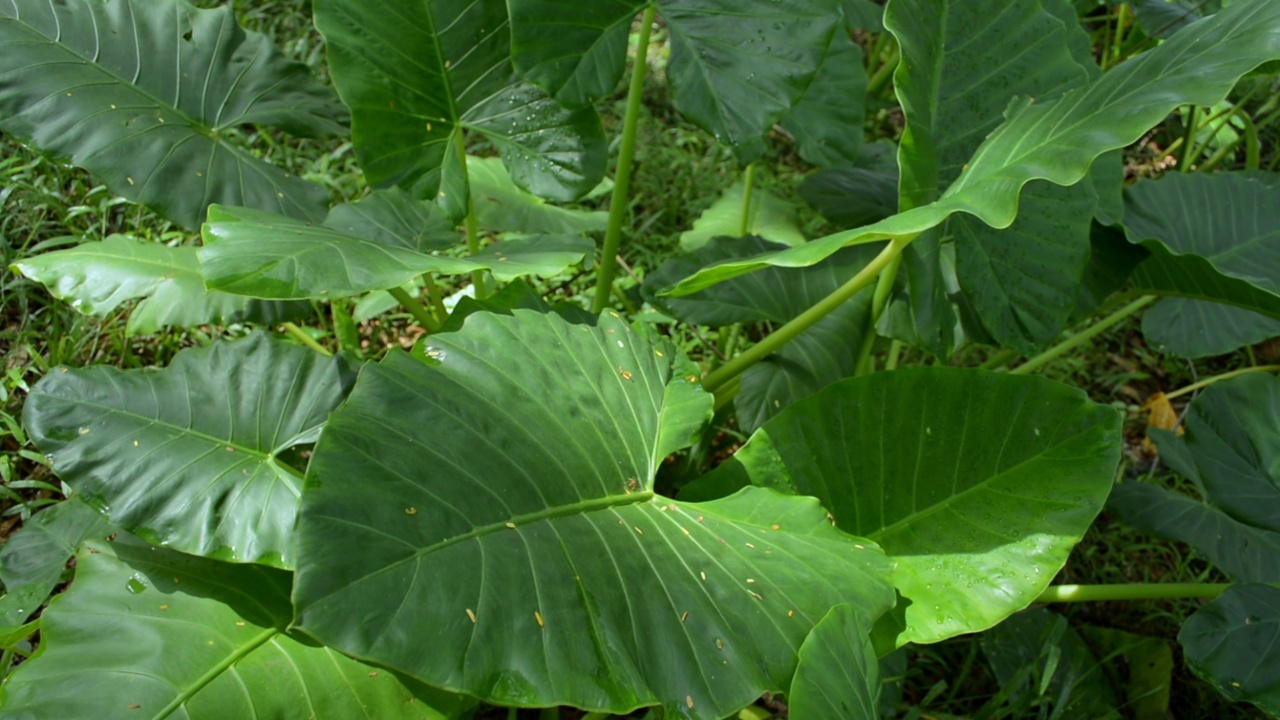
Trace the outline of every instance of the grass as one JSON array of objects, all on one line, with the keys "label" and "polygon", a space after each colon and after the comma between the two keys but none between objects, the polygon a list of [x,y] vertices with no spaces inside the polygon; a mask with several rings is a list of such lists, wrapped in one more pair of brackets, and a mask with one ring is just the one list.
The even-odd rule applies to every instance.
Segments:
[{"label": "grass", "polygon": [[[0,379],[0,538],[9,535],[30,512],[59,499],[65,491],[18,423],[22,400],[30,385],[55,365],[107,364],[128,368],[165,364],[182,348],[205,343],[214,330],[168,333],[152,337],[128,337],[123,330],[129,306],[105,318],[89,318],[50,298],[44,289],[6,270],[0,289],[0,341],[5,360]],[[647,81],[624,258],[631,274],[624,273],[620,285],[628,291],[678,248],[680,235],[727,188],[740,178],[742,170],[728,149],[674,112],[665,80],[666,34],[659,28],[648,59],[654,67]],[[113,233],[130,233],[164,243],[188,243],[195,238],[151,213],[112,194],[85,173],[6,140],[0,144],[0,255],[3,265],[82,239],[101,239]],[[1136,409],[1149,394],[1185,386],[1197,378],[1256,361],[1246,352],[1191,364],[1152,351],[1142,339],[1137,319],[1129,319],[1070,356],[1052,363],[1042,374],[1086,390],[1095,401],[1117,405],[1127,412],[1124,472],[1131,476],[1147,475],[1154,461],[1140,446],[1145,421]],[[1153,540],[1129,529],[1104,513],[1069,559],[1057,582],[1081,583],[1221,581],[1221,575],[1184,545]],[[928,700],[931,711],[956,714],[975,712],[999,690],[974,637],[963,637],[926,647],[910,647],[901,695],[908,705]],[[364,190],[350,144],[297,139],[274,133],[247,131],[241,139],[258,154],[298,174],[326,185],[335,201],[356,199]],[[304,0],[236,1],[235,8],[244,25],[272,36],[289,55],[323,74],[323,44],[309,21],[309,3]],[[1076,625],[1100,625],[1174,641],[1181,623],[1200,603],[1185,601],[1101,603],[1055,607]],[[1229,703],[1208,685],[1191,676],[1179,658],[1171,707],[1196,709],[1183,717],[1250,718],[1264,716],[1247,705]],[[790,200],[798,179],[809,170],[783,136],[773,135],[758,171],[756,184]],[[393,314],[359,328],[370,355],[412,336],[414,329],[406,314]],[[555,298],[578,301],[587,296],[588,272],[539,283],[538,289]],[[700,360],[708,343],[723,339],[708,328],[681,328],[675,338]],[[616,138],[625,100],[621,92],[602,104],[607,133]],[[891,136],[902,129],[890,108],[877,108],[874,134]],[[800,219],[811,236],[826,232],[824,221],[806,208]],[[721,458],[723,447],[740,440],[731,427],[707,453]],[[903,364],[937,362],[925,354],[909,350]],[[1272,125],[1261,136],[1274,154],[1277,138]],[[977,364],[987,351],[960,355],[965,364]],[[331,345],[332,332],[322,329],[318,339]],[[1178,135],[1174,127],[1161,135],[1162,141]]]}]

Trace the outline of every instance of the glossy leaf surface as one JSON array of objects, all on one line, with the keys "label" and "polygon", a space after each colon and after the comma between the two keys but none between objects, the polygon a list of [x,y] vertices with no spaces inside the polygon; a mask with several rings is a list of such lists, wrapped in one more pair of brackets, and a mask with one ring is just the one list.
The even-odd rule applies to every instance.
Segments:
[{"label": "glossy leaf surface", "polygon": [[1227,589],[1225,593],[1187,620],[1178,636],[1188,664],[1195,672],[1232,700],[1251,702],[1272,716],[1280,713],[1280,589],[1263,585],[1239,585]]},{"label": "glossy leaf surface", "polygon": [[0,580],[8,590],[28,585],[42,585],[51,589],[61,578],[68,560],[83,541],[92,538],[103,538],[111,532],[111,527],[97,511],[77,499],[73,498],[51,506],[32,516],[8,539],[0,550]]},{"label": "glossy leaf surface", "polygon": [[576,236],[541,235],[498,243],[465,258],[419,252],[402,246],[370,241],[322,226],[316,226],[277,215],[238,208],[213,207],[203,231],[205,246],[200,249],[201,272],[208,286],[227,293],[277,299],[339,298],[401,286],[424,273],[463,274],[486,269],[502,280],[530,274],[550,276],[579,261],[594,248],[592,241]]},{"label": "glossy leaf surface", "polygon": [[645,705],[662,704],[668,718],[719,718],[790,682],[797,650],[814,624],[836,603],[849,603],[868,624],[892,604],[888,562],[876,546],[834,530],[817,501],[754,488],[712,504],[678,504],[653,494],[653,476],[667,454],[688,444],[711,415],[711,398],[666,343],[652,343],[607,313],[595,327],[524,309],[509,315],[475,313],[458,332],[435,334],[410,355],[397,352],[364,371],[351,398],[330,422],[313,458],[299,531],[301,559],[295,597],[301,628],[329,645],[390,666],[435,685],[500,703],[530,706],[562,704],[620,713]]},{"label": "glossy leaf surface", "polygon": [[438,198],[453,219],[459,220],[467,213],[468,189],[461,142],[463,132],[482,136],[498,149],[517,184],[536,195],[570,201],[590,191],[603,177],[607,148],[598,116],[593,109],[565,110],[545,93],[516,77],[510,63],[510,33],[504,0],[431,0],[410,4],[386,0],[322,0],[314,5],[316,25],[325,38],[335,87],[352,111],[352,138],[365,175],[374,186],[397,185],[414,188],[415,194]]},{"label": "glossy leaf surface", "polygon": [[186,228],[198,228],[210,203],[251,206],[318,221],[323,216],[327,192],[257,158],[227,138],[227,132],[251,123],[273,125],[302,136],[343,134],[346,111],[332,93],[309,75],[305,65],[287,60],[263,34],[242,31],[229,7],[201,11],[183,0],[72,0],[56,3],[39,0],[7,0],[0,5],[0,128],[91,171],[116,193],[142,203]]},{"label": "glossy leaf surface", "polygon": [[97,718],[174,717],[213,720],[231,717],[259,717],[344,720],[355,717],[443,719],[446,715],[431,708],[427,700],[440,694],[429,691],[421,700],[392,673],[358,663],[330,649],[300,642],[283,632],[291,620],[290,574],[259,567],[230,565],[157,549],[123,536],[114,543],[91,541],[78,552],[75,584],[44,613],[40,653],[17,669],[0,690],[0,718]]},{"label": "glossy leaf surface", "polygon": [[100,506],[112,522],[151,541],[186,552],[239,562],[257,562],[290,568],[294,557],[293,527],[302,486],[301,472],[287,460],[289,449],[314,442],[330,411],[342,401],[354,378],[344,361],[256,335],[246,339],[180,352],[167,369],[122,371],[105,365],[75,370],[56,368],[34,387],[24,406],[24,422],[38,448],[51,456],[54,471],[93,505]]},{"label": "glossy leaf surface", "polygon": [[840,718],[847,720],[875,720],[879,719],[880,675],[879,661],[869,638],[869,629],[860,625],[858,614],[846,605],[837,605],[816,625],[800,649],[798,667],[788,695],[790,717],[800,720],[821,720]]},{"label": "glossy leaf surface", "polygon": [[1031,180],[1044,179],[1060,185],[1074,185],[1086,176],[1094,160],[1106,152],[1126,147],[1183,104],[1214,105],[1228,94],[1238,78],[1266,60],[1280,58],[1280,4],[1256,0],[1237,3],[1210,18],[1188,27],[1162,44],[1122,64],[1107,73],[1051,102],[1018,101],[1007,109],[1007,120],[988,137],[968,161],[968,167],[938,201],[859,229],[833,234],[799,247],[752,259],[728,262],[701,271],[672,290],[673,294],[687,294],[728,278],[767,266],[799,267],[814,264],[842,247],[895,237],[911,237],[939,225],[954,212],[967,212],[996,228],[1008,227],[1016,217],[1019,191]]},{"label": "glossy leaf surface", "polygon": [[820,499],[843,530],[875,540],[898,565],[893,582],[911,604],[906,607],[906,627],[897,642],[929,642],[988,628],[1029,604],[1046,587],[1103,506],[1119,457],[1119,414],[1113,409],[1091,403],[1082,393],[1047,380],[946,368],[895,371],[842,381],[789,408],[765,424],[735,456],[716,471],[727,488],[743,481]]},{"label": "glossy leaf surface", "polygon": [[47,286],[51,294],[87,314],[99,316],[107,315],[128,300],[142,299],[129,316],[126,329],[130,335],[155,333],[166,327],[191,327],[204,324],[251,320],[268,322],[311,311],[281,303],[270,303],[205,289],[196,247],[172,247],[123,235],[111,235],[105,241],[85,243],[68,249],[49,252],[20,260],[13,267],[27,277]]}]

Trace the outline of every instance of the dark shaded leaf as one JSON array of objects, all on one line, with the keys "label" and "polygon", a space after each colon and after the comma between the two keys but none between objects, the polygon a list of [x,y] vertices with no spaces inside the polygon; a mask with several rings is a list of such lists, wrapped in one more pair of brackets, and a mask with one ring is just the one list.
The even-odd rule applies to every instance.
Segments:
[{"label": "dark shaded leaf", "polygon": [[1228,588],[1224,594],[1194,614],[1184,625],[1178,636],[1188,664],[1196,673],[1232,700],[1251,702],[1272,716],[1280,714],[1280,589],[1263,585],[1242,585]]}]

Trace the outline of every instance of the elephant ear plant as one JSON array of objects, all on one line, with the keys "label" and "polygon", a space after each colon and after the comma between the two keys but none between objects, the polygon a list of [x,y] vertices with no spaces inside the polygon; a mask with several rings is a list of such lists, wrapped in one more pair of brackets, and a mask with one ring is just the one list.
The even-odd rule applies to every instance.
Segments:
[{"label": "elephant ear plant", "polygon": [[[767,693],[785,695],[795,719],[880,717],[882,657],[898,648],[989,630],[992,667],[1014,687],[1035,667],[1064,709],[1097,663],[1079,661],[1083,640],[1045,611],[1010,617],[1041,601],[1223,594],[1188,621],[1180,638],[1191,666],[1230,696],[1277,712],[1280,681],[1246,669],[1270,663],[1280,577],[1268,554],[1280,525],[1260,497],[1276,499],[1276,384],[1254,375],[1197,399],[1185,438],[1161,437],[1169,464],[1201,485],[1203,503],[1142,484],[1120,484],[1111,503],[1137,526],[1200,546],[1243,586],[1052,587],[1051,582],[1111,496],[1121,453],[1120,413],[1063,384],[1027,374],[1070,346],[1055,346],[1009,373],[940,365],[895,370],[903,346],[946,357],[965,344],[987,343],[1032,356],[1100,307],[1128,304],[1095,328],[1157,303],[1143,328],[1173,352],[1217,353],[1272,336],[1280,314],[1275,175],[1258,170],[1142,181],[1122,193],[1119,153],[1184,105],[1214,107],[1255,67],[1280,57],[1280,3],[1239,0],[1103,73],[1068,0],[937,0],[843,1],[314,0],[314,23],[326,42],[332,91],[221,9],[198,9],[183,0],[1,0],[0,129],[95,173],[110,188],[200,235],[200,245],[115,236],[21,261],[14,269],[93,314],[141,297],[130,330],[249,322],[260,330],[184,351],[165,369],[55,368],[29,393],[23,423],[76,497],[37,515],[0,551],[4,660],[30,655],[0,684],[0,717],[472,717],[487,704],[704,719],[728,717]],[[658,326],[613,307],[616,256],[624,238],[649,40],[659,22],[670,37],[667,77],[676,109],[731,147],[745,174],[713,236],[650,272],[642,295],[684,323],[750,328],[758,340],[716,367],[700,367]],[[765,199],[753,171],[775,126],[783,129],[858,226],[810,240],[755,220]],[[324,187],[262,161],[244,143],[247,126],[350,139],[370,190],[361,200],[326,206]],[[410,347],[362,355],[354,324],[401,305],[425,331]],[[897,150],[862,142],[864,96],[893,84],[906,122]],[[674,461],[696,466],[715,428],[734,422],[751,434],[730,459],[680,487],[658,477]],[[611,188],[603,180],[610,150],[595,105],[625,78],[630,40],[637,42]],[[592,309],[539,296],[540,281],[581,263],[596,269]],[[342,352],[334,356],[296,323],[330,314]],[[609,215],[554,206],[594,192],[612,192]],[[900,60],[867,76],[859,35]],[[449,309],[441,289],[462,284],[474,295]],[[75,577],[47,605],[72,554]]]}]

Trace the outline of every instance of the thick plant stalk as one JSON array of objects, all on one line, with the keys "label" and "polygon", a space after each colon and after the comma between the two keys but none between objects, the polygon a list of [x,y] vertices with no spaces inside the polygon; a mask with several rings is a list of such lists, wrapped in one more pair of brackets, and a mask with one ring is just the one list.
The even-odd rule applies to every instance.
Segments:
[{"label": "thick plant stalk", "polygon": [[1215,599],[1233,585],[1226,583],[1136,583],[1130,584],[1087,585],[1066,585],[1050,586],[1036,599],[1035,603],[1064,603],[1110,601],[1154,600],[1190,598]]},{"label": "thick plant stalk", "polygon": [[746,169],[744,176],[744,193],[742,206],[739,233],[740,238],[748,235],[751,229],[752,202],[756,167],[756,163],[750,163]]},{"label": "thick plant stalk", "polygon": [[295,324],[291,322],[284,322],[282,326],[286,333],[296,338],[305,346],[325,356],[332,356],[331,352],[319,344],[299,327]]},{"label": "thick plant stalk", "polygon": [[1074,349],[1084,344],[1145,307],[1156,300],[1156,296],[1145,296],[1134,301],[1087,329],[1065,340],[1010,371],[1011,374],[1028,374],[1037,370]]},{"label": "thick plant stalk", "polygon": [[1165,395],[1166,399],[1173,399],[1196,391],[1221,381],[1242,375],[1255,372],[1280,373],[1280,364],[1245,368],[1228,372],[1202,380]]},{"label": "thick plant stalk", "polygon": [[875,259],[841,287],[737,357],[731,359],[723,366],[709,374],[703,380],[704,389],[713,393],[755,364],[762,360],[829,314],[858,292],[872,283],[886,267],[894,261],[915,236],[893,239]]},{"label": "thick plant stalk", "polygon": [[440,328],[440,321],[425,307],[401,288],[397,287],[387,290],[427,331],[434,332]]},{"label": "thick plant stalk", "polygon": [[877,337],[876,329],[880,319],[887,305],[888,299],[893,289],[901,262],[901,254],[892,260],[878,279],[872,302],[871,315],[859,351],[856,374],[858,376],[869,374],[873,369],[870,356]]},{"label": "thick plant stalk", "polygon": [[628,208],[630,183],[645,75],[647,70],[647,51],[651,30],[656,12],[656,6],[651,5],[644,11],[638,36],[635,59],[630,86],[613,192],[611,197],[609,222],[604,240],[591,312],[598,314],[608,308],[617,267],[616,257],[620,246],[623,222]]},{"label": "thick plant stalk", "polygon": [[[474,254],[480,251],[480,242],[477,221],[473,204],[469,195],[467,199],[467,212],[464,223],[469,254]],[[464,173],[469,174],[465,143],[465,134],[460,124],[456,130],[456,135],[454,144],[457,156]],[[472,272],[472,282],[475,287],[475,299],[482,299],[486,294],[485,271],[477,270]]]}]

